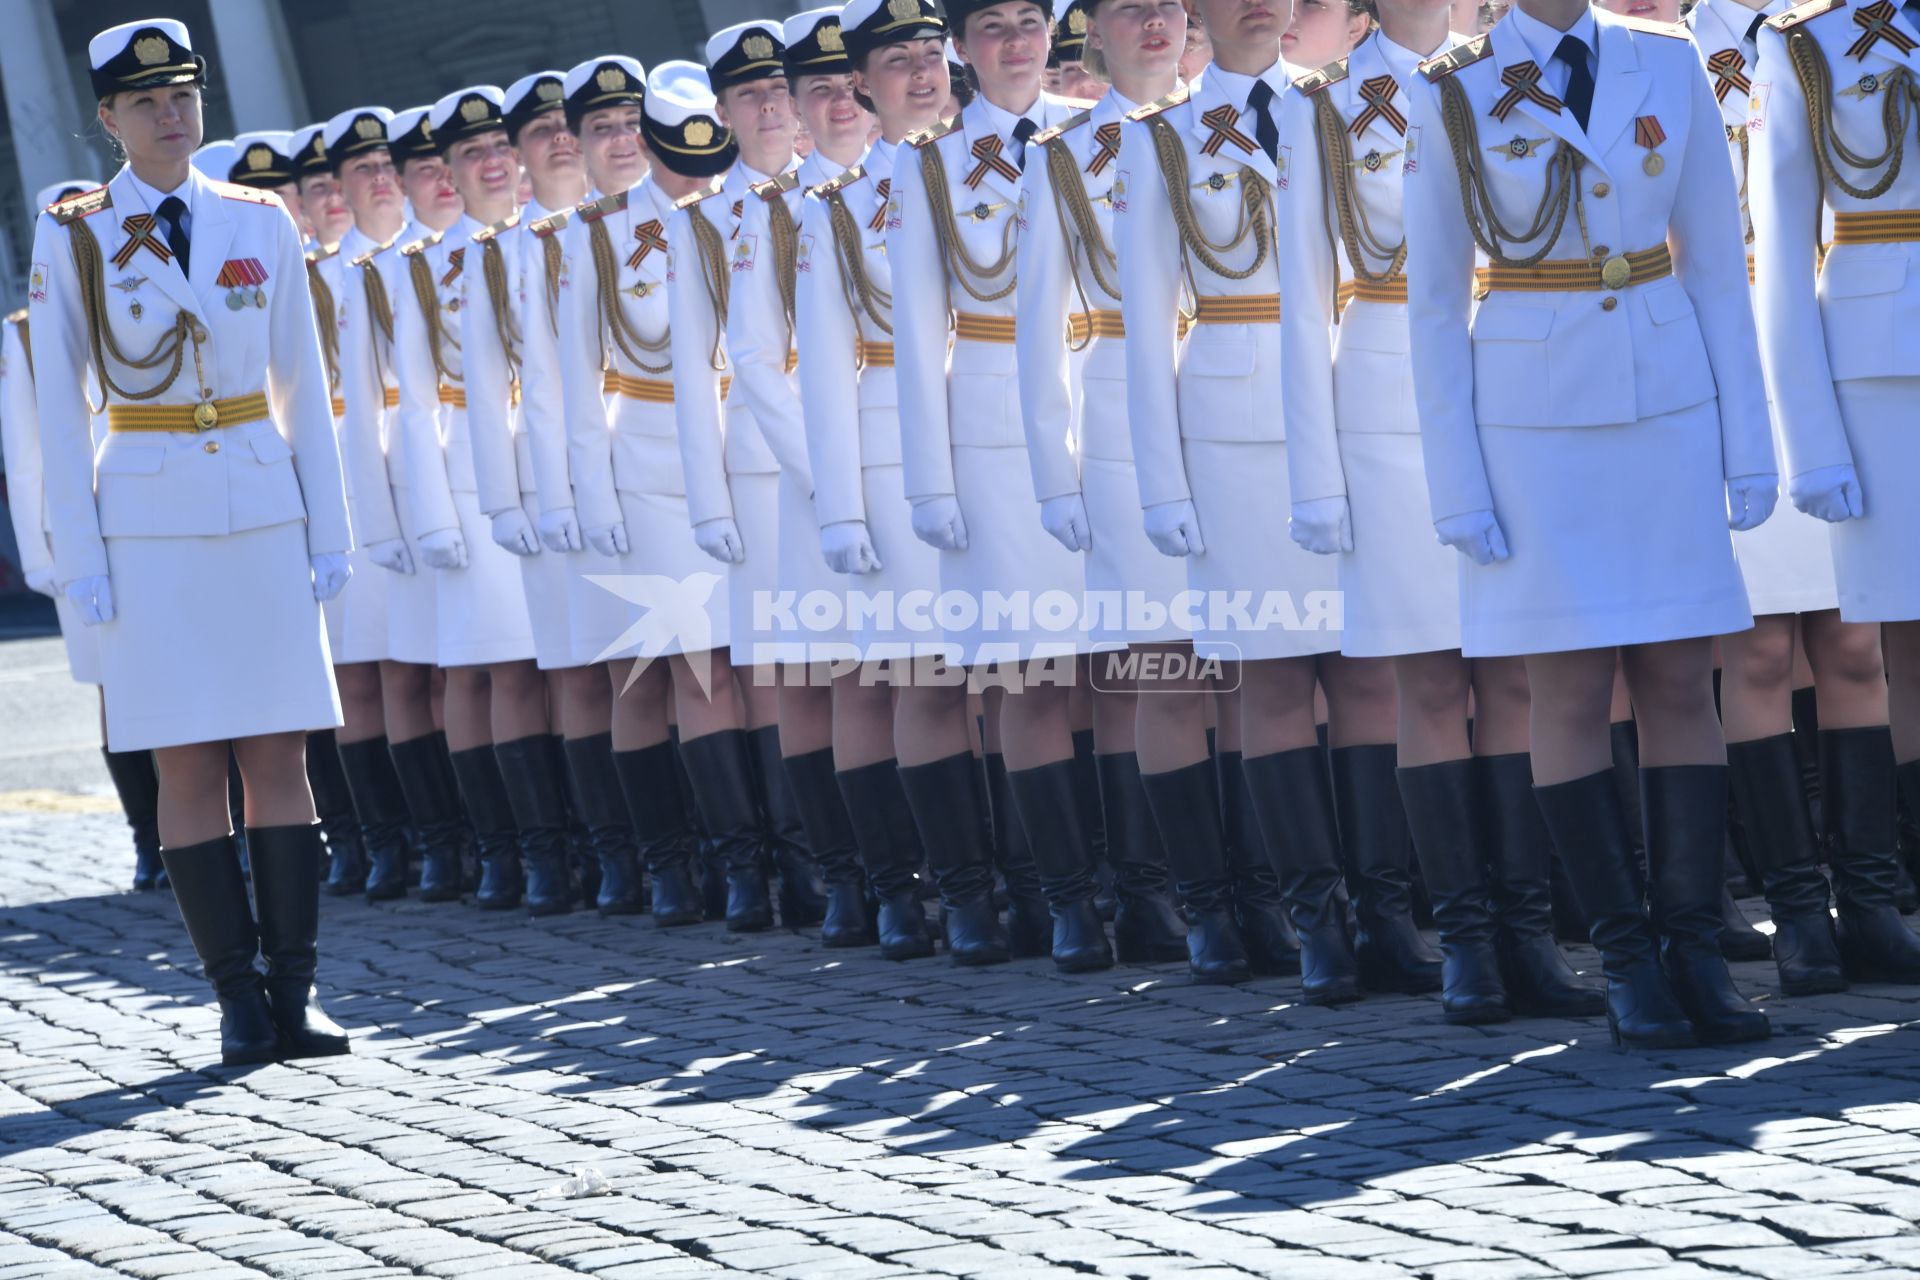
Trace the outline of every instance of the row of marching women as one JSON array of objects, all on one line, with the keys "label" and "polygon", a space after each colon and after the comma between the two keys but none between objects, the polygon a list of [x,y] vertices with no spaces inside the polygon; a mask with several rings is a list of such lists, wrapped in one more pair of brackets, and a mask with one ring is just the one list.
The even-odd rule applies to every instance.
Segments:
[{"label": "row of marching women", "polygon": [[[555,915],[582,906],[674,926],[817,929],[822,945],[977,966],[1046,955],[1064,972],[1183,960],[1200,983],[1294,974],[1308,1003],[1430,992],[1450,1022],[1604,1015],[1615,1042],[1642,1047],[1763,1039],[1771,1028],[1725,960],[1773,957],[1751,980],[1795,996],[1920,977],[1899,816],[1920,790],[1920,512],[1899,496],[1919,478],[1920,343],[1911,340],[1920,180],[1900,167],[1920,114],[1920,29],[1890,2],[1699,0],[1682,26],[1564,0],[1521,0],[1503,16],[1438,0],[853,1],[715,33],[700,64],[607,54],[401,110],[358,106],[305,131],[202,145],[203,59],[174,20],[116,26],[89,49],[101,122],[127,160],[108,184],[46,194],[26,311],[9,333],[8,471],[37,476],[22,538],[103,698],[106,744],[136,826],[145,885],[163,873],[220,1000],[228,1062],[345,1051],[348,1039],[314,999],[320,889]],[[1732,887],[1765,899],[1767,932],[1749,926]],[[1559,948],[1577,937],[1599,953],[1585,978]]]}]

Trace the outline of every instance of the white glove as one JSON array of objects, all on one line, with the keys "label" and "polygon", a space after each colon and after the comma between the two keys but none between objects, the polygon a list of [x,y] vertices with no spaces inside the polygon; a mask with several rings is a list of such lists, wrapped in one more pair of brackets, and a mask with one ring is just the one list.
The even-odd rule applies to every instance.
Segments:
[{"label": "white glove", "polygon": [[586,530],[584,536],[587,543],[599,554],[610,557],[622,556],[628,553],[629,547],[624,522]]},{"label": "white glove", "polygon": [[697,523],[692,529],[696,544],[710,556],[726,564],[742,564],[745,560],[744,542],[736,523],[731,517],[720,517]]},{"label": "white glove", "polygon": [[1069,551],[1080,552],[1091,548],[1090,522],[1082,495],[1076,492],[1041,501],[1040,517],[1043,528]]},{"label": "white glove", "polygon": [[562,553],[581,550],[584,545],[574,508],[566,507],[542,513],[538,522],[538,530],[541,541],[553,552]]},{"label": "white glove", "polygon": [[338,595],[351,577],[351,569],[346,554],[329,552],[311,556],[311,567],[315,600],[322,602],[330,601]]},{"label": "white glove", "polygon": [[464,569],[468,563],[468,554],[461,532],[456,528],[431,531],[421,536],[419,542],[423,559],[431,567],[437,569]]},{"label": "white glove", "polygon": [[849,520],[830,523],[820,529],[822,553],[827,563],[834,572],[845,574],[861,574],[875,572],[883,567],[873,546],[865,520]]},{"label": "white glove", "polygon": [[1507,559],[1510,554],[1501,529],[1493,512],[1488,509],[1447,517],[1435,522],[1436,534],[1441,542],[1454,548],[1482,566]]},{"label": "white glove", "polygon": [[952,495],[934,495],[913,500],[911,519],[914,533],[922,541],[940,550],[965,550],[968,545],[968,534],[956,498]]},{"label": "white glove", "polygon": [[55,582],[55,575],[52,567],[29,572],[25,576],[25,583],[30,590],[46,596],[56,598],[61,594]]},{"label": "white glove", "polygon": [[109,578],[103,575],[78,578],[65,586],[65,596],[78,612],[84,625],[93,626],[112,621],[115,616]]},{"label": "white glove", "polygon": [[1735,531],[1748,531],[1764,523],[1774,511],[1778,500],[1778,476],[1773,474],[1761,474],[1728,479],[1725,485],[1729,527]]},{"label": "white glove", "polygon": [[367,548],[368,558],[379,567],[403,575],[413,575],[415,568],[410,551],[403,537],[370,544]]},{"label": "white glove", "polygon": [[1177,500],[1148,506],[1144,512],[1144,527],[1148,538],[1163,555],[1175,557],[1204,554],[1205,548],[1201,537],[1197,512],[1191,500]]},{"label": "white glove", "polygon": [[1352,551],[1354,546],[1349,503],[1346,496],[1338,495],[1295,503],[1292,507],[1289,524],[1289,535],[1298,546],[1317,554],[1329,554]]},{"label": "white glove", "polygon": [[497,545],[515,555],[524,557],[538,554],[541,549],[541,543],[523,509],[517,506],[501,511],[492,517],[491,535]]},{"label": "white glove", "polygon": [[1789,495],[1793,505],[1803,512],[1829,522],[1839,522],[1864,515],[1863,496],[1855,468],[1849,464],[1819,468],[1793,477],[1789,481]]}]

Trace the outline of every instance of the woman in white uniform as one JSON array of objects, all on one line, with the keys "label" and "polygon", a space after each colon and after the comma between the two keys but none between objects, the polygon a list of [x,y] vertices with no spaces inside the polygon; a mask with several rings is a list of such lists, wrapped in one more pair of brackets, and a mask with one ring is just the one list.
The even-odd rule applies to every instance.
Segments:
[{"label": "woman in white uniform", "polygon": [[[1590,11],[1582,0],[1525,0],[1490,32],[1422,65],[1408,117],[1422,139],[1405,176],[1413,368],[1435,532],[1461,552],[1463,650],[1468,657],[1525,655],[1530,679],[1534,788],[1605,965],[1609,1025],[1617,1041],[1645,1047],[1765,1038],[1769,1022],[1734,989],[1718,947],[1727,772],[1711,686],[1711,638],[1751,624],[1727,529],[1756,526],[1771,512],[1777,484],[1745,276],[1737,202],[1718,107],[1683,29]],[[1612,770],[1608,714],[1616,665],[1624,669],[1640,730],[1648,918]]]},{"label": "woman in white uniform", "polygon": [[[1920,236],[1920,174],[1902,161],[1919,142],[1911,78],[1920,72],[1920,33],[1909,14],[1894,4],[1808,3],[1774,17],[1761,28],[1748,133],[1752,154],[1750,190],[1762,352],[1785,453],[1789,498],[1797,509],[1829,522],[1840,619],[1879,628],[1888,672],[1890,734],[1872,704],[1857,709],[1851,724],[1820,706],[1823,812],[1829,833],[1841,955],[1851,977],[1920,982],[1920,943],[1897,914],[1896,794],[1903,781],[1911,804],[1920,804],[1920,521],[1912,495],[1920,475],[1920,449],[1910,428],[1920,407],[1920,361],[1910,330],[1920,284],[1914,265]],[[1816,270],[1816,230],[1831,212],[1833,244]]]},{"label": "woman in white uniform", "polygon": [[[117,26],[93,38],[88,51],[100,122],[128,156],[109,186],[58,204],[38,219],[30,280],[36,383],[57,581],[98,633],[110,748],[156,750],[163,859],[187,928],[221,1003],[223,1062],[242,1063],[346,1052],[347,1036],[314,1001],[321,843],[304,771],[305,732],[340,724],[319,603],[345,585],[350,534],[322,364],[295,225],[275,199],[195,174],[188,159],[200,142],[204,67],[182,23],[159,19]],[[255,914],[235,851],[227,802],[229,742],[243,772]],[[110,435],[94,456],[88,404],[106,406]]]}]

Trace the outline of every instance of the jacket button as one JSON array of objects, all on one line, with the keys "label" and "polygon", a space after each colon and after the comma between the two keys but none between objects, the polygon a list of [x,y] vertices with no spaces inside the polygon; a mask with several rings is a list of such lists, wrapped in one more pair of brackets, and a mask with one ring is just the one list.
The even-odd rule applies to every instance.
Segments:
[{"label": "jacket button", "polygon": [[1611,255],[1610,247],[1605,245],[1599,245],[1594,247],[1592,255],[1595,260],[1603,260]]},{"label": "jacket button", "polygon": [[1610,184],[1605,182],[1601,182],[1594,185],[1592,189],[1592,195],[1597,198],[1606,198],[1610,193]]},{"label": "jacket button", "polygon": [[1618,300],[1616,296],[1610,295],[1602,299],[1601,304],[1602,310],[1610,312],[1615,310],[1618,304]]},{"label": "jacket button", "polygon": [[217,454],[220,450],[220,444],[216,441],[208,441],[203,445],[204,451],[208,454]]}]

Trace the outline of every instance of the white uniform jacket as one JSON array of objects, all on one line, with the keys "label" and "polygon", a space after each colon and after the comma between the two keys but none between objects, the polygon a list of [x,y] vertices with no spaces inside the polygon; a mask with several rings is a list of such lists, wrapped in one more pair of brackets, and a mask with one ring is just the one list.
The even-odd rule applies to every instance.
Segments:
[{"label": "white uniform jacket", "polygon": [[[1523,37],[1507,22],[1426,65],[1412,87],[1405,193],[1413,367],[1434,520],[1494,509],[1477,433],[1478,425],[1568,428],[1630,423],[1702,404],[1718,393],[1724,478],[1773,475],[1775,468],[1745,269],[1736,187],[1719,110],[1697,55],[1682,31],[1595,12],[1599,74],[1588,129],[1582,130],[1570,110],[1546,107],[1503,81],[1508,71],[1534,59]],[[1585,222],[1571,206],[1545,258],[1588,260],[1670,247],[1674,275],[1616,289],[1493,291],[1474,308],[1474,267],[1485,262],[1462,215],[1462,190],[1477,173],[1501,221],[1524,230],[1540,206],[1554,156],[1571,148]],[[1444,80],[1461,88],[1478,135],[1468,154],[1472,174],[1462,174],[1441,116]],[[1532,241],[1506,245],[1508,257],[1523,258],[1542,247]]]},{"label": "white uniform jacket", "polygon": [[6,317],[0,349],[0,459],[0,473],[4,473],[10,515],[23,576],[30,578],[43,572],[51,576],[54,566],[50,529],[44,500],[42,459],[30,353],[31,331],[26,309]]},{"label": "white uniform jacket", "polygon": [[405,280],[399,248],[431,233],[410,222],[389,244],[378,244],[355,227],[342,238],[339,255],[346,264],[339,300],[342,314],[339,355],[341,416],[338,436],[349,489],[354,495],[352,515],[356,540],[362,547],[403,537],[392,492],[406,485],[406,465],[401,449],[391,446],[399,394],[393,371],[391,338],[397,289]]},{"label": "white uniform jacket", "polygon": [[[1074,386],[1076,356],[1084,363],[1085,375],[1125,380],[1124,339],[1114,325],[1120,314],[1118,267],[1114,255],[1113,189],[1121,171],[1118,162],[1123,115],[1135,105],[1111,90],[1089,109],[1075,114],[1064,126],[1037,135],[1029,149],[1020,192],[1016,330],[1023,336],[1017,350],[1020,401],[1036,501],[1041,501],[1080,491],[1077,457],[1084,445],[1095,456],[1131,460],[1126,421],[1080,421]],[[1098,239],[1091,247],[1061,198],[1048,157],[1055,136],[1071,157]]]},{"label": "white uniform jacket", "polygon": [[[1191,498],[1180,441],[1277,442],[1286,438],[1281,396],[1280,326],[1270,323],[1201,324],[1187,337],[1183,354],[1177,342],[1177,317],[1214,298],[1278,297],[1280,275],[1271,244],[1262,255],[1253,235],[1216,255],[1217,263],[1244,278],[1225,276],[1185,250],[1148,119],[1163,121],[1179,141],[1188,172],[1186,195],[1199,233],[1215,245],[1231,245],[1248,221],[1247,172],[1259,181],[1254,190],[1271,228],[1272,189],[1285,184],[1293,157],[1283,150],[1273,163],[1253,140],[1255,113],[1225,98],[1211,64],[1190,91],[1135,110],[1123,127],[1120,167],[1113,194],[1125,329],[1132,446],[1143,508]],[[1223,121],[1230,113],[1246,146],[1221,137],[1205,117]],[[1269,83],[1285,79],[1286,69],[1278,63],[1262,77]],[[1280,112],[1292,90],[1280,88],[1270,111]]]},{"label": "white uniform jacket", "polygon": [[[862,467],[900,464],[901,455],[890,297],[892,282],[887,238],[899,206],[892,187],[895,162],[905,145],[879,140],[872,145],[860,164],[806,198],[796,259],[796,323],[800,389],[816,519],[820,525],[868,519],[862,481]],[[871,312],[848,280],[842,253],[851,253],[871,288]],[[836,201],[845,211],[858,245],[841,246],[834,231]]]},{"label": "white uniform jacket", "polygon": [[[1823,202],[1841,219],[1865,213],[1920,218],[1920,136],[1912,101],[1898,114],[1906,132],[1890,139],[1883,118],[1890,93],[1912,93],[1920,68],[1920,35],[1905,15],[1834,0],[1819,0],[1782,14],[1762,28],[1747,131],[1751,150],[1750,208],[1755,235],[1757,308],[1769,382],[1785,442],[1788,476],[1854,462],[1832,383],[1845,380],[1920,375],[1920,345],[1913,337],[1920,320],[1920,250],[1911,227],[1881,243],[1853,241],[1843,229],[1815,274]],[[1790,60],[1788,40],[1806,41],[1828,68],[1832,101],[1821,105],[1835,137],[1812,139],[1806,93]],[[1857,170],[1839,156],[1842,145],[1857,157],[1880,155],[1890,147],[1896,173],[1884,193],[1862,199],[1886,174],[1887,166]],[[1868,41],[1867,26],[1877,17],[1902,39],[1878,38],[1854,58],[1848,50]],[[1822,178],[1815,146],[1825,151],[1852,192]]]},{"label": "white uniform jacket", "polygon": [[[678,201],[665,229],[672,264],[668,286],[675,412],[690,521],[693,525],[734,515],[727,475],[776,473],[780,466],[766,446],[743,393],[737,390],[727,346],[732,278],[737,266],[750,272],[764,245],[741,238],[740,227],[746,204],[753,202],[750,186],[766,178],[736,162],[715,190]],[[723,250],[717,280],[711,281],[696,242],[692,219],[705,219],[717,234]]]},{"label": "white uniform jacket", "polygon": [[[104,537],[216,536],[305,519],[309,554],[347,552],[351,538],[324,370],[298,232],[276,197],[192,174],[184,191],[191,222],[191,277],[173,260],[157,227],[139,231],[148,207],[125,168],[104,189],[43,212],[37,225],[30,285],[30,308],[47,505],[59,583],[108,573]],[[181,365],[170,387],[140,405],[183,406],[265,392],[271,417],[218,430],[203,440],[193,431],[111,432],[95,457],[88,404],[99,399],[101,374],[128,391],[145,391],[164,381],[164,372],[130,368],[109,351],[104,372],[93,367],[70,222],[83,226],[98,243],[102,323],[120,352],[143,356],[179,325]],[[108,392],[109,413],[129,403],[122,394]]]},{"label": "white uniform jacket", "polygon": [[515,238],[520,254],[521,336],[520,376],[522,393],[520,428],[531,463],[535,501],[527,505],[532,516],[575,508],[567,454],[567,442],[558,335],[560,285],[570,272],[564,259],[563,232],[573,211],[539,214],[531,207],[521,216],[524,233]]},{"label": "white uniform jacket", "polygon": [[475,234],[468,252],[477,280],[457,318],[475,482],[481,512],[490,517],[519,504],[536,491],[531,442],[523,422],[525,405],[521,375],[528,311],[523,245],[528,224],[547,215],[547,211],[531,203],[524,210]]},{"label": "white uniform jacket", "polygon": [[[1013,334],[1016,303],[1013,286],[1020,191],[1020,145],[1011,135],[1018,118],[977,97],[953,123],[910,138],[896,159],[894,187],[900,225],[890,236],[905,492],[909,499],[954,494],[953,446],[1024,447]],[[964,254],[981,272],[957,264],[958,278],[948,267],[922,167],[931,156],[944,180],[951,219]],[[1027,115],[1041,130],[1067,122],[1079,104],[1044,94]],[[955,322],[955,342],[948,342],[950,316]]]},{"label": "white uniform jacket", "polygon": [[452,493],[476,491],[471,438],[467,422],[463,355],[460,345],[461,312],[469,303],[469,282],[479,274],[478,252],[470,242],[482,225],[466,214],[442,234],[402,247],[392,354],[401,398],[397,418],[399,446],[406,456],[408,482],[402,494],[409,507],[404,516],[416,537],[461,526]]}]

